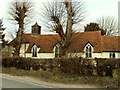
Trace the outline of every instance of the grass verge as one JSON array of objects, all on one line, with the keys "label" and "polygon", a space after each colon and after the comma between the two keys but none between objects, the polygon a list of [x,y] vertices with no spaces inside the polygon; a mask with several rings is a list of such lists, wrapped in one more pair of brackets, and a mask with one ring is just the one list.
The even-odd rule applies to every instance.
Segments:
[{"label": "grass verge", "polygon": [[16,76],[27,76],[36,78],[42,80],[49,82],[61,83],[70,84],[90,84],[97,85],[102,87],[106,87],[107,86],[111,88],[118,88],[118,78],[113,77],[101,76],[102,77],[96,76],[82,76],[75,74],[67,74],[63,73],[58,70],[52,71],[37,71],[29,70],[31,71],[21,69],[17,69],[13,67],[7,68],[3,67],[0,67],[1,68],[2,68],[2,73],[10,74]]}]

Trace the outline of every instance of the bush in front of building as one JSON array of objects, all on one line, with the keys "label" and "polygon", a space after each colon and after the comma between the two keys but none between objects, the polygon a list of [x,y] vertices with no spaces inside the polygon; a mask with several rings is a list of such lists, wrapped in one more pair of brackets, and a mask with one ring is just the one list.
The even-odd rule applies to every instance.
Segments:
[{"label": "bush in front of building", "polygon": [[101,58],[97,59],[93,59],[77,58],[73,58],[69,59],[71,58],[67,59],[69,58],[63,58],[65,59],[61,59],[61,67],[60,67],[62,72],[67,73],[76,73],[82,75],[91,75],[106,76],[113,76],[113,70],[116,69],[120,68],[120,60],[118,59],[103,59]]},{"label": "bush in front of building", "polygon": [[6,58],[2,58],[2,66],[5,67],[15,67],[19,69],[23,69],[30,70],[31,64],[31,60],[32,59],[28,58],[14,57],[10,57]]},{"label": "bush in front of building", "polygon": [[52,59],[35,59],[29,58],[15,57],[11,57],[9,58],[3,58],[2,61],[2,66],[5,67],[15,67],[19,69],[32,70],[44,70],[42,71],[48,70],[50,71],[55,70],[59,70],[63,72],[64,73],[69,73],[83,75],[89,75],[87,76],[91,75],[92,77],[92,75],[105,76],[113,76],[117,75],[115,73],[119,71],[112,71],[115,70],[120,69],[120,60],[118,59],[100,59],[102,58],[97,59],[93,59],[79,58],[64,58],[54,59],[56,58]]},{"label": "bush in front of building", "polygon": [[54,69],[59,68],[59,63],[56,63],[59,61],[56,59],[35,59],[29,58],[15,57],[10,57],[6,58],[2,58],[2,66],[5,67],[15,67],[19,69],[32,70],[44,70],[42,71],[48,70],[52,71]]}]

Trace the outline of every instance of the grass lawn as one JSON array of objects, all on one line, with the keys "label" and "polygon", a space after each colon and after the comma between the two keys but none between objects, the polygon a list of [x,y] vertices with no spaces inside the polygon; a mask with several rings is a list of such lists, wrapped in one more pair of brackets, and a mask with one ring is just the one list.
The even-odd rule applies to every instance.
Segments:
[{"label": "grass lawn", "polygon": [[27,70],[17,69],[13,67],[9,68],[1,67],[0,68],[2,68],[2,73],[10,74],[16,76],[28,76],[33,77],[44,80],[45,81],[49,82],[53,82],[57,83],[57,82],[61,83],[74,84],[79,84],[77,85],[82,84],[91,84],[98,85],[104,87],[109,86],[111,88],[118,88],[118,78],[114,77],[103,76],[99,77],[101,76],[82,76],[75,74],[67,74],[63,73],[58,70],[52,71],[35,71],[31,70],[29,71]]}]

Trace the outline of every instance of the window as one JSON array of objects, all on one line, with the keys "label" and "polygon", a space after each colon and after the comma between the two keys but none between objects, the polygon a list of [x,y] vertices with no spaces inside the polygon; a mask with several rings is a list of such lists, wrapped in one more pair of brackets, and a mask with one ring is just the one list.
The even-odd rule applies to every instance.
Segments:
[{"label": "window", "polygon": [[55,57],[60,57],[60,44],[57,44],[54,48]]},{"label": "window", "polygon": [[111,53],[109,54],[110,58],[115,58],[115,53]]},{"label": "window", "polygon": [[89,45],[86,46],[86,49],[85,53],[86,51],[86,56],[87,58],[91,58],[92,56],[92,47]]},{"label": "window", "polygon": [[37,46],[35,44],[32,48],[32,57],[37,57]]}]

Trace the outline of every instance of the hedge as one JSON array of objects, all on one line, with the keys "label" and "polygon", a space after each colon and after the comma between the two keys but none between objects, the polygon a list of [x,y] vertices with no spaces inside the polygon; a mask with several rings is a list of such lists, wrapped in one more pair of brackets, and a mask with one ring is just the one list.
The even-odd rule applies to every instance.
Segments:
[{"label": "hedge", "polygon": [[118,59],[100,59],[102,58],[97,59],[93,59],[77,58],[66,59],[68,58],[64,59],[61,59],[61,68],[62,72],[67,73],[76,73],[82,75],[97,75],[101,76],[105,75],[108,76],[112,76],[112,73],[114,69],[116,69],[120,68],[120,60]]},{"label": "hedge", "polygon": [[120,59],[103,59],[99,58],[98,60],[98,58],[94,59],[76,58],[63,58],[55,59],[57,58],[51,59],[36,59],[28,58],[16,57],[13,57],[9,58],[2,58],[2,66],[5,67],[15,67],[19,69],[32,70],[51,70],[49,71],[55,70],[59,70],[63,72],[64,73],[70,73],[82,75],[97,75],[101,76],[105,75],[108,76],[112,76],[113,74],[113,70],[118,69],[120,69]]},{"label": "hedge", "polygon": [[47,59],[36,59],[28,58],[16,57],[12,57],[10,58],[3,58],[2,61],[2,66],[5,67],[15,67],[19,69],[32,70],[52,70],[59,67],[58,63],[55,63],[59,60],[55,59],[57,60]]}]

